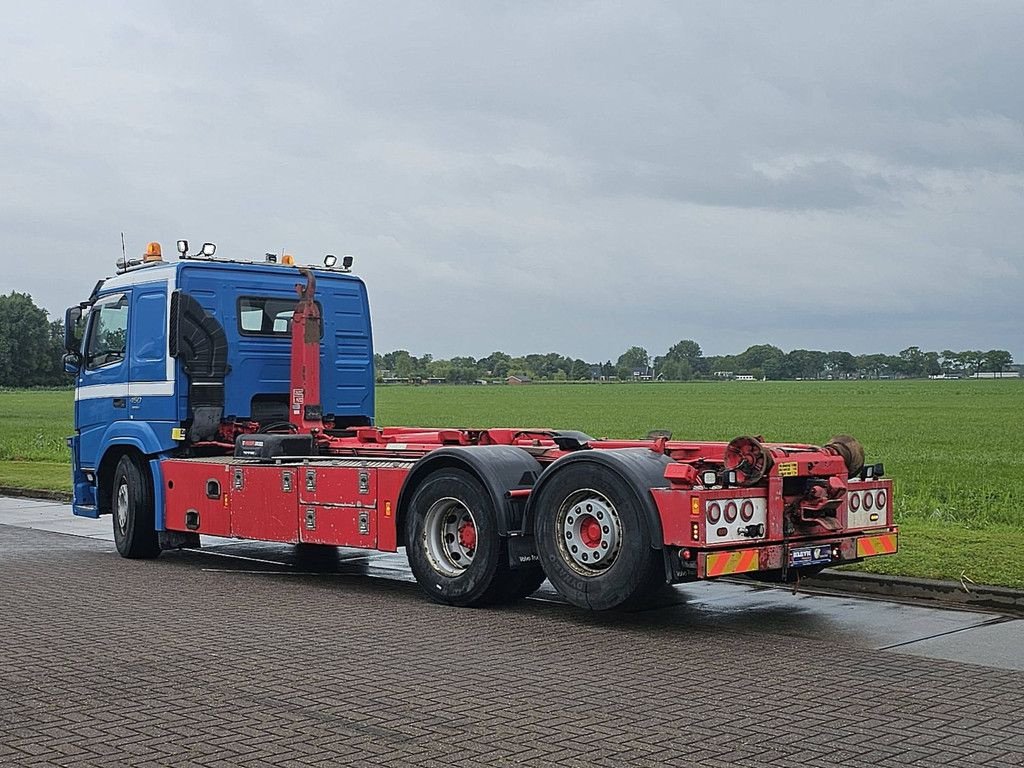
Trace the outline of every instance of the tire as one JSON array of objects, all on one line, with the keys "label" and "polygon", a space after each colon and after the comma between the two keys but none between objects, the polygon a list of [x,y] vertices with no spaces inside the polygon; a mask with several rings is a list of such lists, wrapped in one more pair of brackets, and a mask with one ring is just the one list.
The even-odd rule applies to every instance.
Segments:
[{"label": "tire", "polygon": [[665,582],[663,554],[652,547],[643,509],[636,490],[617,474],[597,464],[578,462],[565,466],[544,484],[537,499],[534,526],[535,543],[546,575],[558,592],[573,605],[593,610],[640,608]]},{"label": "tire", "polygon": [[454,606],[473,607],[508,601],[511,594],[522,591],[528,584],[521,584],[517,590],[511,587],[508,577],[516,572],[509,571],[505,546],[498,534],[496,513],[490,496],[476,478],[461,469],[441,469],[427,476],[412,495],[406,521],[406,549],[410,567],[420,587],[435,602]]},{"label": "tire", "polygon": [[155,529],[152,481],[147,471],[141,468],[138,461],[131,456],[126,455],[121,457],[115,469],[111,494],[111,508],[115,544],[120,555],[125,558],[138,559],[156,558],[160,553],[158,535]]}]

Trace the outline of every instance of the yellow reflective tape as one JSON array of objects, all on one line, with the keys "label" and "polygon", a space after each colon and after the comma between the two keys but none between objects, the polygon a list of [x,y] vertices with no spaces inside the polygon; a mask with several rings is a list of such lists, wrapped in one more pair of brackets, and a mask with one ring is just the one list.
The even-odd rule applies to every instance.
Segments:
[{"label": "yellow reflective tape", "polygon": [[798,476],[798,462],[785,462],[778,465],[778,475],[784,477]]}]

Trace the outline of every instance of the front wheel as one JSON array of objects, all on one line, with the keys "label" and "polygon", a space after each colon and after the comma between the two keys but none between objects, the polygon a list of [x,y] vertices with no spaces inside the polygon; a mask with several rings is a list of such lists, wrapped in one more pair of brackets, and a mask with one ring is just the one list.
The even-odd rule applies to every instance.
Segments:
[{"label": "front wheel", "polygon": [[152,481],[132,456],[126,455],[120,458],[114,473],[111,500],[115,545],[120,555],[125,558],[140,559],[155,558],[161,552],[155,525]]},{"label": "front wheel", "polygon": [[535,541],[543,568],[555,589],[573,605],[594,610],[638,607],[665,581],[662,553],[651,546],[641,502],[635,490],[618,475],[597,464],[578,462],[564,467],[545,483],[536,502],[537,513],[534,522]]}]

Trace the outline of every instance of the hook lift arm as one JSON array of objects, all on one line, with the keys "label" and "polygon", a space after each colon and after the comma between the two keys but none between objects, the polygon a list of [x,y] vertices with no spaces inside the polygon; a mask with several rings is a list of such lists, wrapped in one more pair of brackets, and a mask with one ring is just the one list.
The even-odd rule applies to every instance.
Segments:
[{"label": "hook lift arm", "polygon": [[323,411],[320,396],[320,344],[322,336],[322,322],[319,308],[315,300],[315,277],[311,269],[300,267],[299,272],[306,280],[306,285],[296,284],[295,288],[299,298],[292,317],[289,410],[289,420],[301,433],[314,434],[323,428]]}]

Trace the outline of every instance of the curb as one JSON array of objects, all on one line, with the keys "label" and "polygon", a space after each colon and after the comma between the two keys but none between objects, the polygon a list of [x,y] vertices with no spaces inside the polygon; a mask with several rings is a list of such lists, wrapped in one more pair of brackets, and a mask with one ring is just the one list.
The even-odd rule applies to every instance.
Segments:
[{"label": "curb", "polygon": [[1024,616],[1024,590],[995,586],[968,584],[957,582],[848,571],[826,572],[800,582],[800,588],[820,591],[873,596],[917,603],[930,603],[940,606]]},{"label": "curb", "polygon": [[0,496],[4,496],[49,501],[57,501],[67,503],[72,502],[72,494],[69,492],[42,490],[25,489],[6,486],[0,486]]}]

